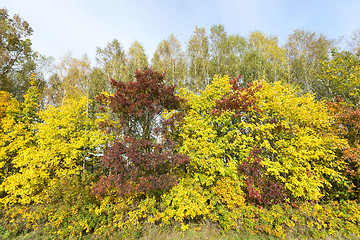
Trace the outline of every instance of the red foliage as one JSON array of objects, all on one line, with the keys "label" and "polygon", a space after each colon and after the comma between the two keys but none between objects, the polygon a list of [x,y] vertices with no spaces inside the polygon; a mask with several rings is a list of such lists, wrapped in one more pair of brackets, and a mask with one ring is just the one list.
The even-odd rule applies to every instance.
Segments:
[{"label": "red foliage", "polygon": [[[286,195],[283,184],[277,182],[268,175],[265,174],[265,169],[261,165],[261,158],[259,157],[261,153],[261,149],[254,148],[250,153],[250,157],[248,157],[248,161],[243,161],[240,165],[238,169],[239,175],[245,175],[248,195],[248,201],[253,204],[263,206],[269,206],[274,204],[278,204],[282,203],[286,199]],[[252,164],[248,162],[253,161]]]},{"label": "red foliage", "polygon": [[[125,83],[112,80],[112,84],[116,91],[113,96],[100,95],[97,99],[102,105],[103,109],[108,106],[119,121],[119,125],[114,125],[104,122],[103,125],[115,132],[120,136],[124,136],[121,141],[116,141],[108,148],[101,161],[101,166],[108,171],[108,176],[102,176],[99,182],[94,189],[94,192],[99,195],[105,194],[108,189],[118,189],[119,195],[122,196],[133,193],[156,193],[167,189],[173,185],[176,181],[176,171],[183,169],[189,161],[188,157],[176,153],[174,149],[175,142],[168,138],[170,132],[173,128],[173,119],[167,120],[162,119],[161,114],[165,109],[171,110],[175,109],[179,109],[182,100],[174,94],[174,90],[175,86],[166,86],[163,82],[163,75],[149,69],[135,72],[136,81]],[[174,118],[181,116],[178,113]]]},{"label": "red foliage", "polygon": [[244,113],[253,110],[258,112],[262,112],[262,110],[258,108],[254,94],[262,88],[262,86],[258,85],[252,88],[252,84],[247,84],[248,87],[240,87],[238,83],[239,78],[235,78],[229,82],[232,84],[232,89],[231,93],[216,102],[216,107],[212,110],[211,114],[216,115],[214,116],[220,115],[222,111],[231,110],[235,110],[235,117],[242,117]]},{"label": "red foliage", "polygon": [[350,146],[343,148],[341,154],[342,158],[346,161],[347,165],[344,170],[344,174],[351,182],[349,192],[353,197],[350,198],[359,198],[360,194],[360,109],[351,105],[347,104],[341,96],[338,96],[335,101],[328,101],[327,104],[331,114],[334,116],[335,120],[334,125],[334,132],[340,136],[348,140]]},{"label": "red foliage", "polygon": [[335,118],[335,131],[341,136],[349,140],[350,145],[354,145],[359,143],[360,139],[360,109],[351,106],[347,104],[341,96],[338,96],[335,101],[328,101],[327,104],[330,111]]},{"label": "red foliage", "polygon": [[166,86],[163,81],[164,76],[161,74],[150,69],[140,71],[136,71],[135,77],[137,81],[131,81],[127,83],[111,79],[111,84],[117,91],[111,96],[107,96],[103,94],[97,97],[97,101],[102,105],[101,110],[106,106],[111,108],[113,114],[117,116],[120,121],[122,132],[137,139],[145,139],[150,140],[153,136],[151,135],[158,124],[157,118],[159,118],[164,109],[178,109],[182,101],[179,97],[174,94],[175,85]]}]

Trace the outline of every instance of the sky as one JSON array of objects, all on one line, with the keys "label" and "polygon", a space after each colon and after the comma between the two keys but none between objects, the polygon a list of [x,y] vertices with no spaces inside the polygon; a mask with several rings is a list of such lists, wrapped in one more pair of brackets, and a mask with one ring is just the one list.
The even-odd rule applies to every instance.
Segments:
[{"label": "sky", "polygon": [[141,42],[150,60],[159,43],[173,34],[177,37],[184,50],[196,26],[205,27],[208,33],[213,24],[222,24],[228,34],[237,34],[246,37],[253,31],[260,31],[267,35],[274,35],[278,37],[281,44],[285,43],[288,36],[296,29],[300,29],[312,31],[326,35],[329,39],[336,39],[342,36],[348,38],[356,30],[360,28],[360,0],[223,0],[219,1],[211,0],[0,0],[0,8],[8,9],[10,16],[17,14],[23,19],[28,21],[34,32],[31,38],[34,50],[46,56],[53,56],[56,60],[70,52],[77,58],[86,53],[94,64],[97,47],[103,48],[114,39],[118,40],[126,51],[135,40]]}]

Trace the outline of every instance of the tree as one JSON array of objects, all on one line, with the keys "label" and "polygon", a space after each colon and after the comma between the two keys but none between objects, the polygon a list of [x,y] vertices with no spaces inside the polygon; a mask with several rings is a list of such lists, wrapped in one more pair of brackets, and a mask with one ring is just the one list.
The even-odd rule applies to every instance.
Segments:
[{"label": "tree", "polygon": [[30,82],[32,87],[28,89],[27,94],[24,96],[25,100],[22,104],[12,97],[10,93],[5,92],[1,92],[0,98],[5,101],[1,105],[0,132],[0,180],[0,186],[6,178],[19,171],[19,169],[16,165],[16,159],[20,154],[23,149],[33,145],[34,141],[34,124],[39,121],[38,116],[40,97],[40,93],[37,87],[35,76],[32,76]]},{"label": "tree", "polygon": [[228,35],[225,31],[224,25],[212,25],[210,32],[210,55],[211,59],[210,64],[210,76],[212,77],[215,75],[221,75],[238,76],[242,74],[240,69],[242,58],[245,48],[246,43],[245,39],[237,35]]},{"label": "tree", "polygon": [[127,57],[128,61],[128,81],[130,81],[134,80],[135,76],[136,70],[141,70],[147,67],[148,63],[144,48],[139,42],[135,41],[136,42],[133,42],[128,51]]},{"label": "tree", "polygon": [[360,104],[360,58],[356,55],[349,52],[342,52],[332,51],[332,55],[331,59],[321,62],[322,69],[322,73],[319,77],[318,86],[316,92],[319,98],[325,98],[334,101],[338,96],[342,96],[344,98],[345,102],[350,103],[354,106],[358,107]]},{"label": "tree", "polygon": [[[30,73],[35,70],[34,60],[36,55],[31,48],[31,40],[28,38],[33,34],[33,30],[25,20],[21,19],[18,15],[14,15],[13,18],[9,18],[8,10],[3,7],[0,11],[0,85],[0,90],[12,93],[17,99],[22,100],[22,97],[30,86],[29,77],[30,79]],[[26,76],[23,75],[27,72]]]},{"label": "tree", "polygon": [[[59,179],[79,175],[93,167],[97,163],[100,150],[105,144],[106,139],[102,133],[96,129],[94,121],[87,116],[87,98],[79,99],[65,99],[63,104],[58,107],[50,106],[39,113],[39,120],[29,125],[28,134],[19,134],[16,140],[21,146],[16,155],[11,157],[13,166],[17,171],[7,176],[0,186],[1,190],[5,192],[5,196],[0,201],[5,204],[14,203],[26,204],[33,203],[43,203],[51,199],[49,190],[57,184]],[[25,112],[33,113],[34,104],[27,104],[23,111],[26,116],[33,116]],[[15,127],[13,131],[18,129]]]},{"label": "tree", "polygon": [[241,74],[243,77],[243,81],[247,83],[250,83],[257,80],[262,78],[265,74],[265,67],[267,63],[266,61],[259,51],[252,49],[248,48],[244,54],[242,61],[241,68]]},{"label": "tree", "polygon": [[122,81],[126,81],[127,71],[127,61],[125,53],[120,43],[116,38],[103,49],[99,48],[97,50],[96,57],[97,63],[101,69],[105,72],[108,82],[110,78],[116,79]]},{"label": "tree", "polygon": [[352,53],[356,54],[360,54],[360,28],[358,29],[357,30],[353,32],[351,39],[349,42],[350,48]]},{"label": "tree", "polygon": [[9,92],[1,91],[0,92],[0,119],[2,119],[7,116],[7,109],[10,103],[12,97],[10,93]]},{"label": "tree", "polygon": [[190,81],[185,85],[191,90],[197,92],[204,89],[206,85],[210,82],[210,76],[209,72],[210,68],[210,53],[209,40],[205,28],[196,27],[193,34],[190,39],[188,43],[187,51],[187,55],[189,60],[189,74]]},{"label": "tree", "polygon": [[339,155],[345,160],[346,166],[341,171],[347,178],[347,186],[336,185],[340,188],[333,195],[338,199],[359,199],[360,193],[360,123],[360,109],[358,105],[356,106],[350,101],[346,102],[344,98],[340,96],[336,98],[326,102],[330,112],[334,119],[332,131],[343,138],[346,139],[349,145],[342,148]]},{"label": "tree", "polygon": [[248,41],[248,47],[246,52],[244,58],[241,69],[243,70],[242,74],[246,82],[250,82],[259,79],[264,76],[271,82],[287,79],[286,74],[288,63],[286,60],[285,49],[281,48],[278,44],[278,40],[275,36],[271,36],[267,37],[263,33],[259,32],[251,32]]},{"label": "tree", "polygon": [[90,62],[87,56],[85,55],[80,59],[75,58],[70,54],[68,54],[62,58],[60,63],[55,66],[55,73],[51,77],[48,84],[47,95],[47,100],[51,103],[57,106],[62,104],[66,98],[80,98],[85,96],[89,98],[90,89],[96,85],[92,86],[91,81],[89,77],[91,70]]},{"label": "tree", "polygon": [[131,81],[127,83],[119,82],[112,80],[111,84],[116,90],[113,95],[103,95],[98,96],[98,100],[103,106],[104,110],[109,109],[115,119],[102,122],[102,126],[107,129],[116,133],[115,141],[109,145],[100,163],[108,173],[102,177],[94,190],[97,194],[105,195],[113,190],[120,196],[125,196],[131,194],[153,194],[157,195],[174,184],[176,180],[176,172],[188,162],[187,157],[177,154],[174,148],[175,142],[168,138],[168,131],[171,131],[173,121],[170,119],[166,120],[160,116],[166,110],[174,110],[179,109],[181,101],[174,93],[174,85],[166,86],[163,81],[163,75],[150,69],[135,72],[136,81]]},{"label": "tree", "polygon": [[214,25],[211,27],[210,34],[210,40],[211,38],[210,45],[211,67],[211,72],[210,76],[225,74],[226,68],[226,60],[228,53],[229,48],[227,38],[228,38],[223,25]]},{"label": "tree", "polygon": [[291,68],[290,76],[292,80],[292,82],[298,85],[306,92],[316,92],[316,88],[317,82],[321,73],[321,61],[325,61],[329,55],[332,45],[332,41],[328,40],[323,34],[316,34],[315,32],[300,30],[296,30],[289,36],[285,45],[287,57],[288,57]]},{"label": "tree", "polygon": [[241,66],[245,52],[246,46],[246,39],[238,35],[229,35],[228,37],[229,51],[227,59],[227,69],[225,73],[223,73],[224,75],[233,76],[238,76],[243,74],[241,70]]},{"label": "tree", "polygon": [[20,103],[15,99],[14,99],[10,93],[4,91],[0,91],[0,170],[1,168],[0,177],[0,183],[10,174],[14,171],[12,160],[13,156],[15,156],[19,147],[19,144],[14,144],[18,137],[17,135],[21,133],[22,127],[17,129],[21,131],[13,131],[16,124],[17,116],[21,115]]},{"label": "tree", "polygon": [[184,81],[186,77],[186,67],[185,56],[181,48],[181,44],[173,34],[168,38],[161,41],[156,50],[153,57],[152,62],[152,67],[157,71],[165,73],[165,77],[164,79],[167,84],[173,84],[184,85]]},{"label": "tree", "polygon": [[106,76],[106,75],[102,69],[98,67],[93,67],[95,68],[92,68],[88,76],[88,80],[89,88],[88,97],[90,101],[88,104],[88,110],[90,114],[91,117],[95,118],[95,116],[97,112],[99,106],[96,100],[96,96],[104,92],[112,92],[109,88],[109,82]]}]

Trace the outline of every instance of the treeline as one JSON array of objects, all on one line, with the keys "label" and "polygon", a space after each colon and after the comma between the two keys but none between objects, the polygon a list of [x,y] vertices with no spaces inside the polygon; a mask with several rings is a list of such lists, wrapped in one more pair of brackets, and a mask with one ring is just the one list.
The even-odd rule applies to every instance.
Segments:
[{"label": "treeline", "polygon": [[214,75],[242,76],[242,81],[248,83],[261,78],[265,78],[270,82],[280,81],[300,88],[303,93],[315,93],[318,98],[334,99],[337,95],[343,95],[348,89],[338,90],[333,93],[331,84],[335,84],[329,79],[323,79],[322,74],[327,71],[326,67],[341,67],[333,64],[338,61],[357,61],[356,55],[359,51],[360,31],[355,31],[350,39],[341,41],[327,38],[324,34],[303,30],[295,30],[288,38],[284,44],[280,45],[276,36],[267,36],[260,32],[251,32],[248,37],[228,34],[223,25],[214,25],[208,30],[202,27],[196,27],[189,40],[182,46],[174,34],[160,42],[155,52],[151,58],[146,55],[144,47],[136,40],[126,51],[119,41],[115,39],[103,48],[99,47],[96,52],[96,64],[92,64],[86,55],[80,58],[75,58],[70,53],[61,58],[57,63],[50,57],[45,57],[31,49],[31,36],[33,31],[26,21],[17,16],[10,18],[6,9],[2,9],[1,20],[3,26],[2,39],[1,61],[2,65],[0,81],[1,90],[10,92],[19,100],[23,101],[23,96],[30,85],[30,73],[36,73],[38,80],[39,87],[44,97],[44,104],[59,105],[64,98],[81,95],[87,96],[91,99],[103,91],[112,91],[109,82],[110,78],[125,82],[134,80],[135,71],[150,66],[155,70],[165,74],[165,80],[166,84],[175,84],[179,87],[185,87],[197,93],[205,88],[212,80]]},{"label": "treeline", "polygon": [[141,44],[135,42],[126,54],[116,39],[97,52],[97,67],[92,67],[88,58],[77,59],[69,55],[63,58],[50,75],[41,74],[39,55],[31,50],[29,35],[33,32],[27,23],[16,16],[9,18],[6,9],[1,9],[1,37],[0,146],[0,233],[6,238],[37,231],[49,238],[78,237],[89,234],[103,236],[140,237],[144,226],[176,226],[185,232],[191,224],[212,221],[224,232],[234,230],[266,234],[278,237],[305,237],[321,238],[332,236],[351,238],[360,237],[360,146],[360,113],[359,104],[360,62],[358,44],[349,51],[336,50],[334,43],[322,35],[298,30],[291,34],[285,46],[279,46],[276,37],[268,37],[258,32],[251,33],[247,39],[227,34],[222,25],[213,25],[208,36],[204,28],[196,28],[185,53],[173,35],[159,44],[150,66]]},{"label": "treeline", "polygon": [[276,36],[266,36],[260,32],[252,32],[247,38],[236,35],[228,35],[222,25],[213,25],[208,34],[205,28],[196,28],[189,41],[182,47],[174,34],[160,42],[150,62],[145,53],[143,46],[138,42],[134,42],[126,53],[118,40],[114,40],[104,48],[98,48],[96,56],[97,63],[93,68],[86,56],[80,59],[74,58],[70,55],[65,56],[55,68],[53,74],[47,82],[47,99],[52,103],[57,104],[61,99],[61,95],[66,96],[66,92],[77,92],[73,89],[68,90],[69,86],[76,86],[82,90],[82,95],[86,94],[92,99],[102,91],[111,91],[109,79],[114,79],[126,82],[133,80],[137,69],[143,69],[150,66],[155,70],[165,74],[164,81],[168,84],[175,84],[179,87],[184,87],[197,93],[205,89],[215,75],[242,76],[242,82],[249,83],[258,79],[265,78],[270,82],[280,81],[298,87],[304,93],[315,93],[318,98],[334,99],[338,95],[344,95],[352,89],[340,87],[333,92],[336,83],[330,79],[323,79],[323,73],[328,71],[328,67],[336,68],[341,67],[337,61],[342,61],[350,67],[358,63],[357,53],[359,52],[357,32],[353,34],[353,40],[349,42],[348,52],[338,47],[335,40],[327,39],[325,35],[303,30],[295,30],[283,46],[280,45]]}]

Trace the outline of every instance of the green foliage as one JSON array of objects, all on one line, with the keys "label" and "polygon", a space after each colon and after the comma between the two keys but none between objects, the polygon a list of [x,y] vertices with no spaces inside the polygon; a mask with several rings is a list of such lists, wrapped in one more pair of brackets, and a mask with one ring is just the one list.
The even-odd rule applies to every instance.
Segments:
[{"label": "green foliage", "polygon": [[154,54],[152,61],[152,65],[155,70],[165,74],[164,78],[164,82],[169,85],[172,84],[184,85],[184,81],[186,77],[186,70],[184,54],[181,49],[181,44],[174,35],[170,35],[168,39],[164,40],[158,45],[157,49]]},{"label": "green foliage", "polygon": [[259,32],[252,32],[249,36],[246,50],[244,53],[241,66],[240,65],[241,73],[240,73],[243,77],[245,82],[251,82],[259,79],[265,77],[269,82],[282,81],[286,82],[289,81],[288,77],[288,70],[289,62],[287,61],[284,48],[278,45],[278,41],[277,37],[273,36],[266,37],[263,33]]},{"label": "green foliage", "polygon": [[360,81],[360,60],[359,55],[352,54],[349,52],[340,52],[332,51],[332,58],[329,60],[321,62],[322,66],[321,85],[318,87],[317,94],[321,97],[325,98],[329,100],[335,100],[338,96],[342,96],[346,102],[350,103],[354,106],[358,107],[360,103],[360,91],[359,87]]},{"label": "green foliage", "polygon": [[301,88],[305,93],[317,91],[319,79],[322,73],[322,69],[321,62],[327,59],[333,46],[333,41],[328,39],[325,35],[310,31],[300,30],[296,30],[288,36],[288,39],[285,45],[286,53],[289,63],[289,74],[288,76],[291,82],[301,87]]},{"label": "green foliage", "polygon": [[28,81],[30,73],[36,69],[34,62],[36,56],[31,47],[32,44],[29,38],[32,35],[33,31],[28,22],[22,19],[17,15],[15,15],[11,18],[9,17],[8,10],[4,8],[0,8],[0,39],[1,37],[0,46],[0,91],[7,91],[12,93],[15,98],[21,99],[30,86],[30,82]]}]

